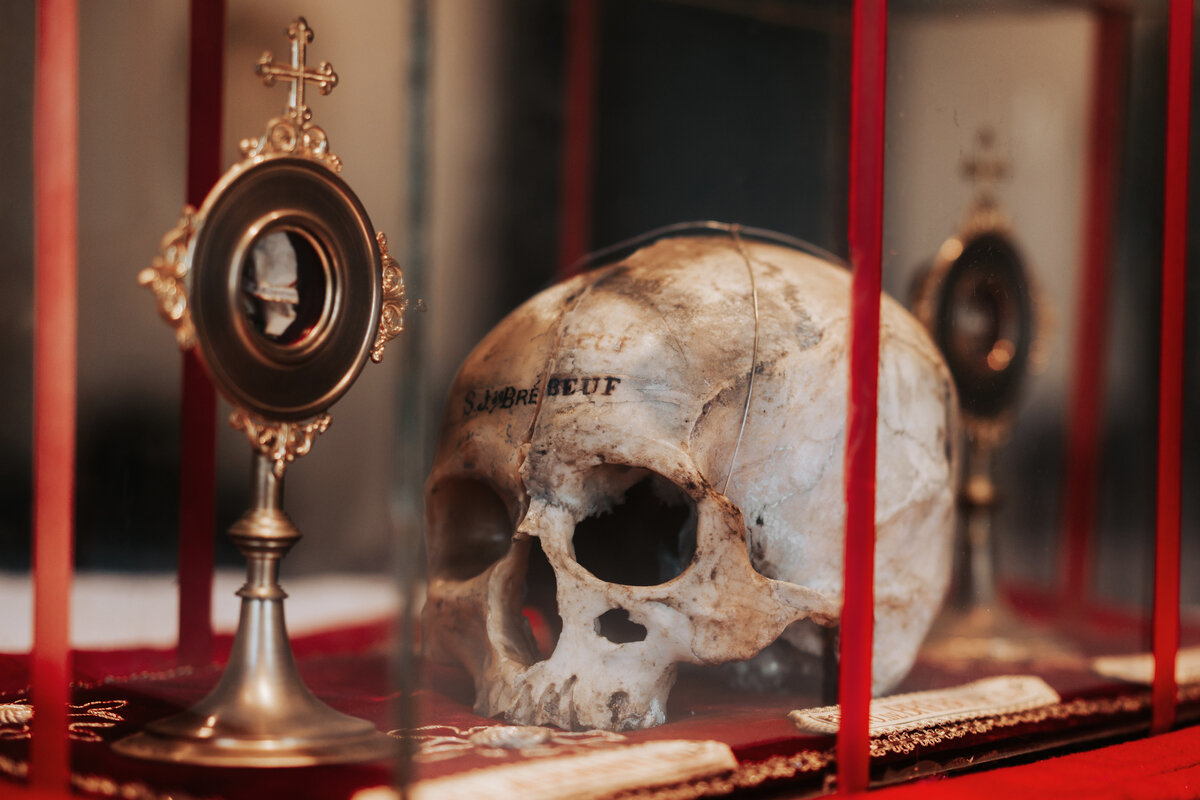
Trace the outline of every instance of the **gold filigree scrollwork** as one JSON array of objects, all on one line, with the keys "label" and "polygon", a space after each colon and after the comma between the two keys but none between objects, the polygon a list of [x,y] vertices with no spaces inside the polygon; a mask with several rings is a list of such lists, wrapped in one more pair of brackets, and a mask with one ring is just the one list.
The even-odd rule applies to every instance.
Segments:
[{"label": "gold filigree scrollwork", "polygon": [[294,155],[321,163],[335,173],[340,173],[342,165],[340,158],[329,151],[327,137],[323,129],[310,123],[300,124],[290,117],[284,116],[274,118],[269,121],[265,133],[259,139],[243,139],[240,144],[240,151],[245,158],[252,158],[260,155],[273,154]]},{"label": "gold filigree scrollwork", "polygon": [[230,424],[234,429],[243,431],[251,444],[259,452],[272,460],[275,478],[282,478],[287,465],[310,451],[315,437],[327,430],[332,418],[326,413],[306,423],[296,423],[260,420],[243,409],[236,408],[230,418]]},{"label": "gold filigree scrollwork", "polygon": [[247,159],[262,155],[273,154],[295,155],[321,163],[337,174],[341,169],[341,160],[329,150],[328,138],[323,129],[311,123],[312,113],[305,100],[306,84],[313,84],[323,96],[329,94],[337,84],[339,78],[329,62],[322,62],[314,69],[306,68],[306,47],[313,39],[313,32],[304,18],[300,16],[288,27],[287,34],[291,42],[291,64],[275,64],[273,53],[265,52],[256,63],[255,71],[269,88],[279,80],[290,81],[292,85],[288,105],[283,115],[269,120],[264,135],[257,139],[243,139],[240,144],[241,154]]},{"label": "gold filigree scrollwork", "polygon": [[195,229],[196,209],[189,205],[184,207],[180,220],[163,238],[157,255],[153,260],[151,266],[140,271],[138,278],[138,284],[147,287],[155,294],[160,315],[174,328],[176,340],[181,349],[188,350],[196,344],[195,329],[190,315],[186,284],[187,269],[186,258]]},{"label": "gold filigree scrollwork", "polygon": [[381,363],[385,345],[404,331],[404,314],[409,305],[402,271],[398,263],[388,252],[386,234],[379,232],[376,237],[380,247],[382,267],[383,299],[378,334],[370,355],[373,362]]}]

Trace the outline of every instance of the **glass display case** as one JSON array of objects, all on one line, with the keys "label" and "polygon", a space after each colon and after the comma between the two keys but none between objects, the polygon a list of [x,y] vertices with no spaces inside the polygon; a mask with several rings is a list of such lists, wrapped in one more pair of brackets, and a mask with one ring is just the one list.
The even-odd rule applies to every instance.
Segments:
[{"label": "glass display case", "polygon": [[[1187,248],[1193,6],[1183,3],[758,0],[607,0],[284,4],[219,0],[113,7],[28,0],[3,35],[14,91],[5,226],[9,309],[0,348],[10,391],[5,394],[0,593],[16,611],[0,629],[0,784],[117,797],[394,796],[413,787],[419,796],[664,797],[852,792],[978,794],[981,780],[1019,786],[1030,769],[1046,792],[1105,761],[1142,765],[1094,796],[1148,779],[1173,787],[1171,752],[1193,746],[1200,707],[1197,472],[1196,265]],[[283,565],[291,646],[304,683],[327,705],[370,721],[395,749],[329,764],[173,764],[122,755],[114,743],[196,703],[217,684],[234,642],[242,559],[224,535],[249,503],[245,435],[228,428],[228,382],[208,383],[214,352],[182,356],[138,281],[185,202],[197,207],[288,97],[254,71],[264,48],[286,61],[285,30],[300,12],[314,30],[307,57],[337,70],[335,92],[300,94],[339,159],[340,177],[387,240],[410,300],[402,334],[331,410],[334,423],[289,470],[288,513],[305,536]],[[309,332],[264,316],[281,301],[252,282],[259,363],[307,347]],[[310,241],[326,285],[340,285],[318,234]]]}]

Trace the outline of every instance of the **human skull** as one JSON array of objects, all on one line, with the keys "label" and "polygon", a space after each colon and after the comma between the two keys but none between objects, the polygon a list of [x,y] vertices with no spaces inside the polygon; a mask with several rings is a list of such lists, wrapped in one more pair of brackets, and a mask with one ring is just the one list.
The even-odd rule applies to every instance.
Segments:
[{"label": "human skull", "polygon": [[[836,625],[842,601],[849,272],[792,247],[746,239],[730,228],[726,235],[664,238],[609,266],[582,274],[538,294],[504,319],[469,355],[451,388],[425,501],[430,572],[424,627],[432,655],[461,661],[474,675],[477,712],[516,723],[624,730],[660,725],[679,663],[713,664],[750,659],[782,635],[802,652],[820,652],[820,627]],[[922,327],[897,302],[882,298],[878,434],[876,597],[873,690],[882,693],[905,676],[946,590],[950,572],[956,474],[957,406],[951,377]],[[562,630],[550,653],[540,652],[521,609],[543,581],[528,572],[545,563]]]}]

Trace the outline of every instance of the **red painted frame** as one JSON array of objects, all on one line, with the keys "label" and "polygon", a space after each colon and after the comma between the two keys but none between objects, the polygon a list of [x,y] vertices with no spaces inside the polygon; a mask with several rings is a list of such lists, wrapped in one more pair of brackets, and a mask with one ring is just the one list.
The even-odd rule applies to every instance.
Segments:
[{"label": "red painted frame", "polygon": [[1161,319],[1156,541],[1153,644],[1154,664],[1152,733],[1165,733],[1175,723],[1177,687],[1174,672],[1180,639],[1180,549],[1182,416],[1186,253],[1194,6],[1192,0],[1171,0],[1168,51],[1168,80]]},{"label": "red painted frame", "polygon": [[39,710],[32,723],[30,784],[38,790],[66,790],[68,777],[67,709],[71,666],[69,631],[73,555],[77,316],[78,100],[78,11],[75,0],[40,0],[37,7],[33,130],[35,262],[34,403],[34,641],[31,662],[32,701]]},{"label": "red painted frame", "polygon": [[1065,422],[1068,436],[1067,451],[1064,539],[1062,549],[1062,594],[1066,613],[1082,614],[1088,602],[1100,442],[1106,339],[1105,335],[1114,224],[1121,127],[1131,22],[1127,12],[1104,8],[1097,12],[1098,33],[1093,61],[1094,83],[1091,102],[1087,168],[1083,190],[1086,205],[1082,247],[1083,257],[1078,281],[1070,408]]},{"label": "red painted frame", "polygon": [[848,234],[852,269],[849,378],[844,479],[846,511],[844,554],[844,597],[840,633],[839,702],[843,711],[837,739],[838,790],[845,793],[865,790],[869,781],[869,710],[871,695],[874,589],[876,442],[881,277],[887,50],[887,0],[856,0],[852,25]]}]

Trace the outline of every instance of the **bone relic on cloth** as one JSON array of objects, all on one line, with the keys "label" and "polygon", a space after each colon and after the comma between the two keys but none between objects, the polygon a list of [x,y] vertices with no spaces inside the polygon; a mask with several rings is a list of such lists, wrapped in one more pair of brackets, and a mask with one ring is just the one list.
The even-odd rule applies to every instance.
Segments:
[{"label": "bone relic on cloth", "polygon": [[252,249],[253,265],[252,275],[247,276],[247,293],[262,302],[265,320],[264,333],[271,337],[279,337],[296,319],[296,308],[300,301],[297,287],[298,265],[295,251],[285,232],[275,232],[255,242]]},{"label": "bone relic on cloth", "polygon": [[[477,712],[516,723],[624,730],[661,725],[679,663],[714,664],[750,659],[781,636],[801,652],[821,652],[821,626],[836,625],[842,602],[847,337],[850,275],[845,269],[795,249],[729,235],[662,239],[613,264],[575,277],[535,296],[503,320],[468,356],[451,389],[425,501],[431,583],[423,621],[431,655],[463,662],[475,679]],[[957,404],[951,378],[922,326],[896,302],[882,298],[879,404],[874,692],[884,693],[904,677],[945,593],[950,571],[956,474]],[[562,621],[557,641],[539,650],[521,608],[538,600]]]}]

